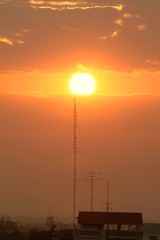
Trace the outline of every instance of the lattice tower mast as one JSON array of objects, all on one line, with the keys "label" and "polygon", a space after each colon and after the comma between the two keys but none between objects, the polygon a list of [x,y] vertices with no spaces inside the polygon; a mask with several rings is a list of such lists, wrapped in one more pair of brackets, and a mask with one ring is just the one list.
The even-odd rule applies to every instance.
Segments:
[{"label": "lattice tower mast", "polygon": [[74,97],[73,114],[73,230],[75,230],[76,226],[76,203],[77,187],[77,183],[76,185],[77,181],[77,109],[76,98]]}]

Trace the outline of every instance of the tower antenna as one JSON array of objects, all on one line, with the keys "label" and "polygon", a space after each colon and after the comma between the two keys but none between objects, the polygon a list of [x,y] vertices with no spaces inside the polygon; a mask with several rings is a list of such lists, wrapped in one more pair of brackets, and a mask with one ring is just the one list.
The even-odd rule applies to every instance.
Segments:
[{"label": "tower antenna", "polygon": [[102,174],[99,172],[94,172],[92,171],[87,173],[86,172],[87,176],[88,177],[84,178],[84,180],[89,181],[91,185],[90,186],[90,210],[92,213],[93,209],[94,195],[94,182],[95,182],[102,179],[103,178],[99,178],[98,175]]},{"label": "tower antenna", "polygon": [[77,183],[76,185],[77,181],[77,108],[76,99],[74,96],[73,102],[74,100],[73,109],[73,230],[75,233],[76,223],[76,199],[77,187]]}]

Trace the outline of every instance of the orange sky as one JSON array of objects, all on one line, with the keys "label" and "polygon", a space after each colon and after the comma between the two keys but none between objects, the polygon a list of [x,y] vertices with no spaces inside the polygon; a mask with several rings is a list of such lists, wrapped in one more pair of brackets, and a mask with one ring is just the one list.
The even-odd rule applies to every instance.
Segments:
[{"label": "orange sky", "polygon": [[0,20],[1,24],[0,35],[0,138],[1,145],[0,158],[0,171],[1,175],[0,188],[2,194],[0,208],[0,214],[42,216],[47,216],[51,207],[56,216],[70,217],[72,209],[72,126],[73,100],[69,90],[69,81],[73,73],[80,71],[90,72],[95,77],[97,86],[94,96],[77,98],[79,124],[78,137],[79,150],[78,173],[78,196],[82,199],[78,201],[79,210],[89,210],[89,185],[83,181],[82,173],[92,170],[102,172],[103,180],[96,183],[95,190],[95,210],[104,210],[104,203],[106,199],[106,182],[109,177],[111,184],[111,199],[113,211],[142,211],[145,221],[159,221],[159,206],[160,196],[158,192],[159,186],[159,168],[160,114],[159,110],[160,102],[160,88],[159,13],[160,1],[132,0],[128,1],[124,0],[112,1],[108,0],[80,1],[31,1],[24,0],[19,3],[13,0],[0,0]]},{"label": "orange sky", "polygon": [[[106,202],[106,184],[109,177],[110,181],[110,195],[113,211],[142,211],[145,221],[159,220],[159,203],[160,197],[159,190],[159,156],[160,126],[159,128],[160,117],[159,106],[160,100],[159,96],[99,96],[95,97],[77,97],[78,124],[77,134],[78,138],[78,154],[77,169],[78,181],[77,185],[78,189],[78,209],[87,210],[90,208],[90,190],[89,183],[84,182],[84,172],[93,171],[101,172],[102,181],[95,183],[94,194],[94,209],[100,211],[105,210],[103,202]],[[3,181],[0,182],[0,186],[2,194],[1,201],[1,211],[14,216],[20,215],[39,216],[46,216],[49,212],[50,206],[56,216],[71,217],[72,207],[72,120],[73,102],[71,96],[56,96],[49,98],[10,95],[1,94],[0,131],[1,150],[0,155],[0,174]]]},{"label": "orange sky", "polygon": [[158,11],[159,1],[147,2],[143,0],[140,5],[138,0],[127,2],[124,0],[113,1],[107,0],[99,2],[100,1],[82,1],[78,2],[74,1],[28,1],[24,0],[20,5],[15,2],[2,0],[0,4],[0,18],[1,22],[0,43],[1,58],[0,61],[0,81],[1,91],[44,92],[54,94],[60,94],[68,91],[66,83],[73,72],[81,69],[94,73],[100,85],[98,93],[109,94],[140,93],[159,94],[160,84],[159,86],[160,53],[158,48],[159,42],[159,13]]}]

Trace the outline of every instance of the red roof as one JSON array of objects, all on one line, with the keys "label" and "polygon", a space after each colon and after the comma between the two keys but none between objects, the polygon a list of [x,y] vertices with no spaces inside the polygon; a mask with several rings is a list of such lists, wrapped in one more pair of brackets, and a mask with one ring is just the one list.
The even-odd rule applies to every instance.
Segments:
[{"label": "red roof", "polygon": [[78,221],[79,224],[98,224],[102,225],[107,224],[116,224],[133,225],[143,225],[142,215],[141,213],[137,213],[119,212],[79,212]]}]

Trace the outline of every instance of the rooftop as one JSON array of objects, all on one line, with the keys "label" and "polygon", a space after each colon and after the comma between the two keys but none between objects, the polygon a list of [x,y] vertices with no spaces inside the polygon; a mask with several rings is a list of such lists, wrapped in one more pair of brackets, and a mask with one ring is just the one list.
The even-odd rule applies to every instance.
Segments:
[{"label": "rooftop", "polygon": [[123,212],[94,212],[80,211],[78,217],[78,223],[81,224],[103,224],[101,225],[108,224],[114,224],[131,225],[143,225],[142,214],[142,213]]}]

